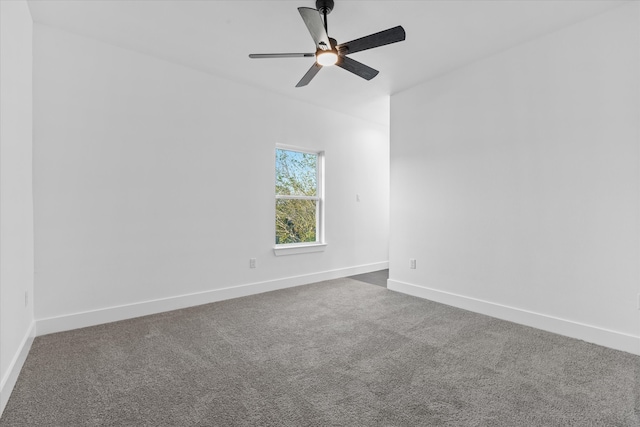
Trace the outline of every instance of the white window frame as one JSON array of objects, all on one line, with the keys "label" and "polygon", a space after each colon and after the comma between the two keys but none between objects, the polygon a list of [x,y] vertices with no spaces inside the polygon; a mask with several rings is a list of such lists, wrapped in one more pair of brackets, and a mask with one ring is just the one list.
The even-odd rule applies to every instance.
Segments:
[{"label": "white window frame", "polygon": [[[327,245],[325,241],[324,226],[324,207],[325,203],[324,190],[324,173],[325,153],[321,150],[311,150],[307,148],[281,144],[276,144],[275,149],[278,149],[316,155],[317,159],[316,166],[317,170],[316,185],[317,183],[316,196],[297,196],[279,195],[275,194],[275,184],[274,187],[274,207],[273,212],[275,218],[276,210],[275,202],[280,199],[312,200],[316,201],[316,242],[309,242],[282,244],[275,244],[273,248],[275,256],[289,255],[324,251]],[[275,220],[274,223],[274,231],[273,235],[275,236]],[[273,169],[275,174],[275,162]],[[276,153],[274,149],[274,160]]]}]

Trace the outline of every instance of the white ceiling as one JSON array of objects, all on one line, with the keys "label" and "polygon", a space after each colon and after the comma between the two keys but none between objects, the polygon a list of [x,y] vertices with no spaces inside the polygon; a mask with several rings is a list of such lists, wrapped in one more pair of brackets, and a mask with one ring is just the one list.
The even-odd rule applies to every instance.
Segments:
[{"label": "white ceiling", "polygon": [[313,58],[277,59],[248,59],[248,53],[314,52],[314,44],[297,10],[299,6],[315,7],[315,0],[248,1],[130,0],[30,0],[29,5],[34,21],[64,29],[200,70],[215,75],[387,125],[389,96],[466,64],[572,24],[617,6],[625,1],[605,0],[432,0],[394,1],[335,0],[335,7],[328,20],[329,34],[341,43],[399,25],[405,27],[407,41],[353,54],[353,58],[381,71],[377,77],[368,82],[337,67],[325,67],[307,87],[294,87],[313,62]]}]

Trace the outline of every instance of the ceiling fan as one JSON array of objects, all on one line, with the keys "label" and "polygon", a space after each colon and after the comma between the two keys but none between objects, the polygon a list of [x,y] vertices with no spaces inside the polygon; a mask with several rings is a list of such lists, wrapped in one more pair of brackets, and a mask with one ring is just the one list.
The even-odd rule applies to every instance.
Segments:
[{"label": "ceiling fan", "polygon": [[344,43],[338,44],[335,39],[328,36],[327,16],[332,10],[334,6],[334,0],[316,0],[316,9],[305,7],[299,7],[298,10],[316,45],[316,53],[283,53],[261,54],[250,54],[249,58],[284,58],[315,57],[315,62],[295,87],[307,86],[323,66],[336,65],[367,80],[374,78],[380,72],[345,55],[405,40],[405,32],[402,26],[398,26]]}]

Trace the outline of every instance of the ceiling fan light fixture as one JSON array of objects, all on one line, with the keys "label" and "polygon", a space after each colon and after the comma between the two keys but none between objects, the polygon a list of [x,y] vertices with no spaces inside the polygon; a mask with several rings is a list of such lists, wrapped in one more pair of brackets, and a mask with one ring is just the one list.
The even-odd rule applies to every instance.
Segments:
[{"label": "ceiling fan light fixture", "polygon": [[331,50],[326,51],[318,52],[316,56],[316,61],[319,65],[324,66],[330,66],[335,65],[338,61],[338,55],[336,51]]}]

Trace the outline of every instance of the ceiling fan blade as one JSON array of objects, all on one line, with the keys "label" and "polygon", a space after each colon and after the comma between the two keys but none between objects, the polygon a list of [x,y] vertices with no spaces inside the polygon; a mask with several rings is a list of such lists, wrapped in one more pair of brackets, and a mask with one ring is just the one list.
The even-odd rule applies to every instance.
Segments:
[{"label": "ceiling fan blade", "polygon": [[323,50],[328,50],[332,48],[321,16],[318,10],[306,7],[299,7],[298,10],[314,41],[317,47]]},{"label": "ceiling fan blade", "polygon": [[300,87],[305,86],[311,81],[320,70],[322,66],[314,62],[312,66],[298,83],[295,87]]},{"label": "ceiling fan blade", "polygon": [[254,59],[271,58],[287,58],[310,57],[315,57],[315,53],[274,53],[272,54],[249,54],[249,57]]},{"label": "ceiling fan blade", "polygon": [[367,80],[373,79],[379,72],[379,71],[352,59],[348,57],[341,56],[337,64],[336,65]]},{"label": "ceiling fan blade", "polygon": [[405,40],[406,36],[405,32],[402,26],[399,26],[389,29],[338,45],[337,48],[342,55],[345,55],[393,43]]}]

